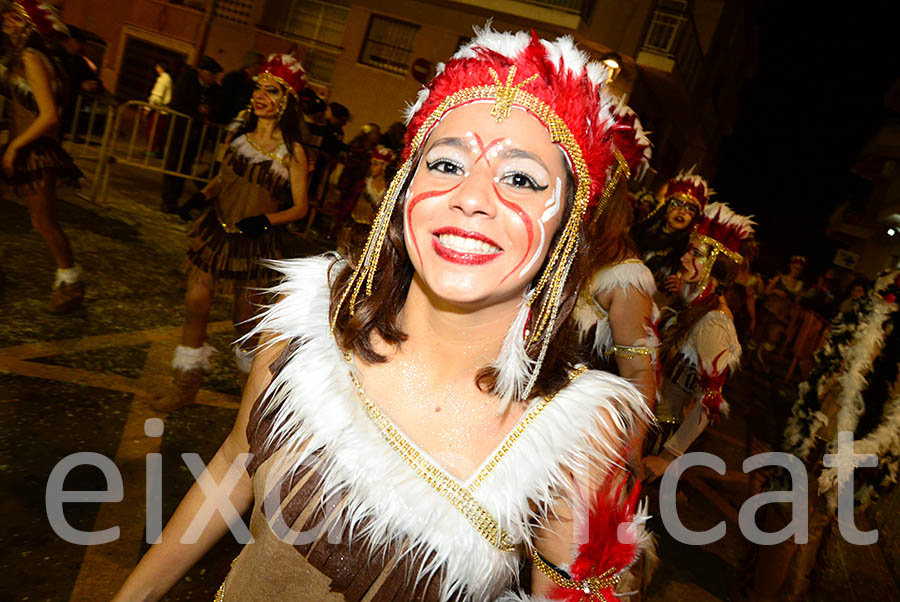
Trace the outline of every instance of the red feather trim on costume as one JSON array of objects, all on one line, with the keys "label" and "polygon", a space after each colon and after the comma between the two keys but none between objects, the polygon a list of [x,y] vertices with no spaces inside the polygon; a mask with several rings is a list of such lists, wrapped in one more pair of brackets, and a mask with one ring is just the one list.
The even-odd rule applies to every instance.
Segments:
[{"label": "red feather trim on costume", "polygon": [[[581,581],[594,577],[608,578],[618,574],[633,563],[638,553],[638,542],[634,529],[628,527],[634,520],[635,509],[640,491],[640,484],[636,484],[630,492],[625,492],[627,476],[624,471],[610,474],[599,489],[588,519],[588,541],[579,547],[578,554],[570,569],[570,575],[573,581]],[[580,602],[587,600],[602,602],[616,602],[613,585],[600,590],[601,599],[587,595],[584,590],[566,589],[554,584],[550,594],[551,598],[565,602]]]},{"label": "red feather trim on costume", "polygon": [[721,406],[724,400],[722,394],[722,389],[727,379],[730,370],[727,364],[720,372],[717,368],[718,361],[728,350],[724,350],[713,360],[711,370],[707,371],[700,365],[699,385],[704,392],[702,400],[704,410],[711,421],[715,421],[719,419],[721,414]]},{"label": "red feather trim on costume", "polygon": [[753,235],[753,222],[741,216],[735,216],[742,219],[732,219],[733,213],[725,204],[715,203],[709,206],[710,215],[702,214],[696,222],[695,233],[709,237],[719,242],[726,248],[736,253],[740,253],[741,245]]}]

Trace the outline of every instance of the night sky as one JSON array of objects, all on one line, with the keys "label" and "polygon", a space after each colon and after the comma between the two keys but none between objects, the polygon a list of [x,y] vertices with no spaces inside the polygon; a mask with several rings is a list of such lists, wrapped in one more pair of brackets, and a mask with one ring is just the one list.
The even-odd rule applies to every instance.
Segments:
[{"label": "night sky", "polygon": [[798,252],[811,260],[806,277],[817,275],[829,265],[839,244],[824,237],[825,226],[832,209],[848,198],[866,198],[872,185],[849,171],[856,158],[889,110],[884,106],[883,97],[900,72],[900,26],[898,2],[864,1],[835,3],[792,0],[762,1],[757,19],[759,52],[756,75],[747,81],[741,98],[740,115],[733,134],[723,142],[717,177],[712,183],[720,200],[728,202],[739,212],[757,215],[761,255],[758,267],[764,271],[783,268],[780,260]]}]

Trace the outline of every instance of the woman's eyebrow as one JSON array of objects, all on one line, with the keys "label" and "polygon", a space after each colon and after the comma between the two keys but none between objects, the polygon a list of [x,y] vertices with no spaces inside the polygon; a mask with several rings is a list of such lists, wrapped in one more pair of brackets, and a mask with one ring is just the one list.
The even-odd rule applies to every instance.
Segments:
[{"label": "woman's eyebrow", "polygon": [[448,145],[466,152],[471,151],[469,144],[466,141],[459,137],[443,137],[435,141],[429,146],[428,151],[429,151],[438,146],[444,145]]},{"label": "woman's eyebrow", "polygon": [[550,170],[539,156],[532,152],[517,148],[507,148],[499,153],[499,157],[506,159],[513,159],[518,158],[525,159],[529,159],[537,163],[546,171],[550,174]]}]

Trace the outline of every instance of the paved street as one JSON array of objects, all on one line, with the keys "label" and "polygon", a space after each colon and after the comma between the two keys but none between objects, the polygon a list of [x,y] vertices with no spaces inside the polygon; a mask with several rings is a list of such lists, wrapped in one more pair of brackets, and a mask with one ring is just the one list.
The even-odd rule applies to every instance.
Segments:
[{"label": "paved street", "polygon": [[[230,298],[216,300],[210,342],[220,350],[197,404],[167,416],[156,414],[141,401],[164,386],[169,376],[168,362],[179,337],[183,303],[181,267],[186,243],[186,227],[178,218],[158,213],[158,178],[133,169],[114,172],[108,197],[103,205],[78,198],[74,191],[64,191],[58,213],[86,275],[87,297],[84,309],[64,317],[44,312],[53,279],[52,259],[39,237],[31,228],[26,208],[4,191],[0,203],[0,257],[7,281],[0,300],[0,510],[5,519],[0,527],[0,601],[95,601],[109,598],[145,550],[145,457],[151,452],[163,454],[163,515],[166,519],[193,480],[180,454],[195,451],[207,462],[232,424],[242,384],[231,353]],[[693,480],[684,490],[680,513],[687,527],[704,530],[726,518],[729,532],[721,542],[701,547],[684,546],[663,535],[658,542],[662,561],[645,599],[703,602],[728,599],[729,588],[741,580],[753,554],[728,513],[748,495],[748,481],[730,472],[727,480]],[[112,543],[84,547],[64,542],[50,527],[45,508],[45,487],[52,469],[62,458],[77,452],[95,452],[113,460],[124,482],[124,499],[118,502],[66,504],[65,517],[74,528],[91,532],[118,526],[120,536]],[[733,417],[710,429],[703,441],[704,449],[717,452],[737,472],[748,449],[774,437],[774,425],[789,403],[777,386],[741,374],[728,385]],[[883,579],[877,560],[838,548],[818,587],[817,599],[864,600],[859,575],[869,571],[869,587]],[[211,599],[239,548],[228,536],[165,599],[171,601]],[[69,472],[64,484],[67,490],[104,490],[105,476],[98,469],[82,467]],[[295,255],[313,254],[328,247],[318,239],[293,236]],[[163,436],[149,436],[143,431],[146,419],[164,418]],[[758,434],[759,443],[747,436],[748,429]]]}]

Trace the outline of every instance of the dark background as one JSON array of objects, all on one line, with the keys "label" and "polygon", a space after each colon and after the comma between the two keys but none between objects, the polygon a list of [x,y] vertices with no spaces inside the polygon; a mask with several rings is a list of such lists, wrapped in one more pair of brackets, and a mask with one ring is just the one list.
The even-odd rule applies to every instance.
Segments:
[{"label": "dark background", "polygon": [[720,199],[730,203],[737,212],[756,215],[761,254],[756,268],[768,274],[786,269],[786,259],[794,254],[805,254],[810,262],[805,275],[807,282],[831,264],[839,243],[824,237],[825,227],[833,209],[848,198],[864,204],[871,190],[871,183],[849,171],[859,154],[888,112],[883,97],[900,73],[900,1],[814,2],[791,0],[762,1],[757,20],[759,57],[755,76],[746,82],[741,99],[741,112],[732,135],[724,140],[717,175],[712,184]]}]

